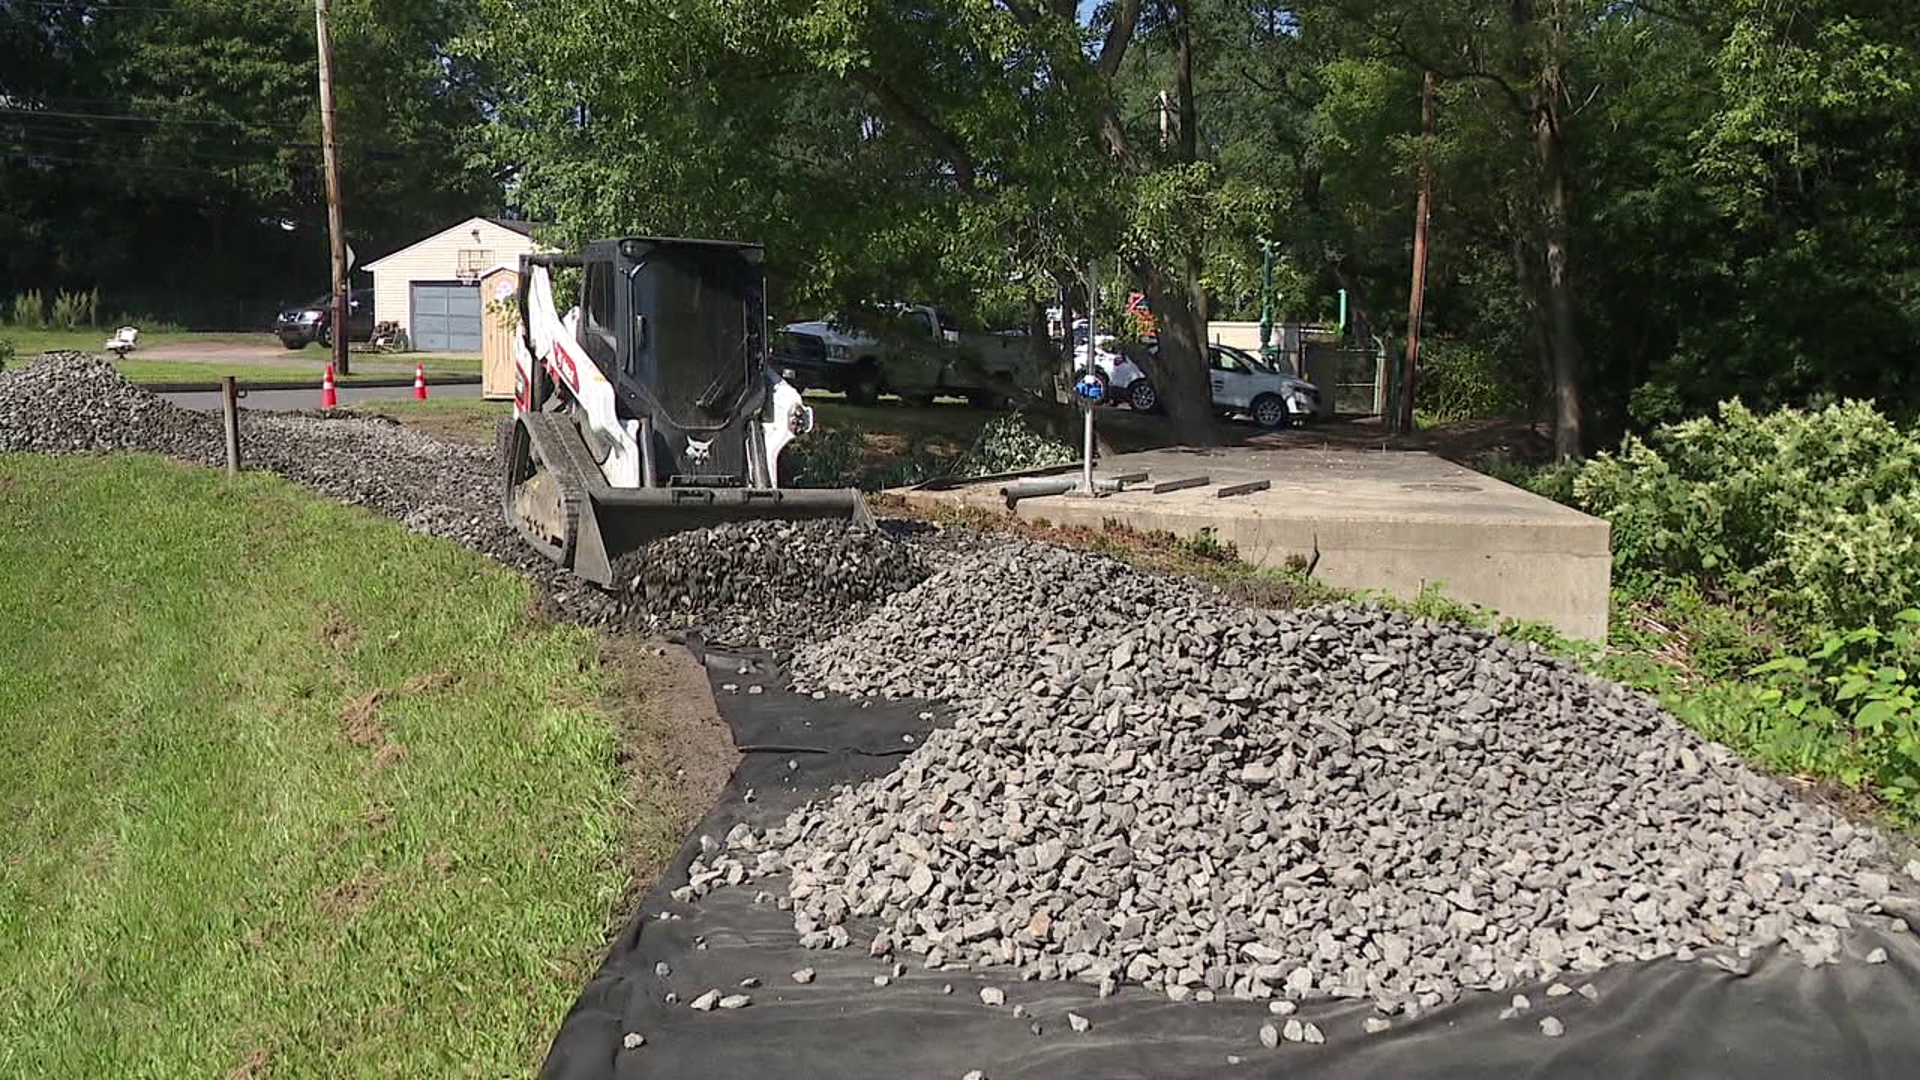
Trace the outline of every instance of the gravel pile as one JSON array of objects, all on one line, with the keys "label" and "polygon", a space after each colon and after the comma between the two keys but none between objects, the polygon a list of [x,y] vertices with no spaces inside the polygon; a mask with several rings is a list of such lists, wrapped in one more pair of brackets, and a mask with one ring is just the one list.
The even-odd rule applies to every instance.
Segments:
[{"label": "gravel pile", "polygon": [[78,453],[141,450],[165,453],[197,462],[210,462],[218,455],[221,445],[217,422],[211,417],[175,406],[125,381],[108,361],[80,352],[48,352],[24,367],[0,371],[0,451],[28,451],[46,453]]},{"label": "gravel pile", "polygon": [[[242,411],[240,421],[245,467],[270,471],[330,497],[398,519],[410,529],[452,540],[523,572],[545,586],[562,615],[579,622],[654,630],[706,624],[711,635],[731,642],[787,646],[850,620],[883,596],[921,580],[927,573],[910,548],[877,531],[830,523],[759,522],[676,534],[622,560],[624,587],[613,596],[560,571],[525,545],[501,515],[497,458],[492,450],[446,443],[386,419],[323,411],[277,413]],[[225,460],[218,417],[178,407],[125,380],[108,360],[72,352],[47,354],[26,369],[0,372],[0,449],[61,453],[146,451],[207,465]]]},{"label": "gravel pile", "polygon": [[1788,794],[1624,688],[1585,677],[1527,646],[1361,607],[1270,613],[1235,608],[1193,584],[1144,575],[1104,559],[1013,541],[897,596],[844,634],[800,651],[794,663],[800,689],[945,698],[961,706],[956,724],[931,736],[894,772],[797,812],[765,836],[740,825],[700,864],[685,895],[780,874],[803,944],[918,955],[928,967],[1005,965],[1030,978],[1142,984],[1179,999],[1363,997],[1389,1012],[1415,1013],[1461,994],[1669,954],[1737,964],[1744,948],[1783,939],[1812,964],[1837,959],[1840,929],[1876,922],[1890,891],[1914,886],[1888,874],[1883,839]]},{"label": "gravel pile", "polygon": [[843,625],[879,601],[926,578],[927,570],[911,548],[880,529],[841,522],[762,520],[668,535],[616,560],[615,575],[619,591],[634,617],[656,627],[704,626],[718,641],[781,648],[816,638],[830,626]]}]

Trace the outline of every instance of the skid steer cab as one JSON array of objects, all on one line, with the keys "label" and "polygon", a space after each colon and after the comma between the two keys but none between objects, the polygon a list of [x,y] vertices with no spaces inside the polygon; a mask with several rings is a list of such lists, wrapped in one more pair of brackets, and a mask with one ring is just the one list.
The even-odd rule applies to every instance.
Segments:
[{"label": "skid steer cab", "polygon": [[[728,241],[633,237],[591,243],[578,255],[522,255],[518,291],[513,420],[502,428],[503,512],[527,542],[548,558],[602,587],[613,585],[615,560],[655,538],[686,529],[763,518],[873,521],[858,490],[783,490],[778,486],[781,448],[812,429],[813,419],[799,392],[770,369],[763,247]],[[557,269],[577,294],[563,316],[554,301]]]}]

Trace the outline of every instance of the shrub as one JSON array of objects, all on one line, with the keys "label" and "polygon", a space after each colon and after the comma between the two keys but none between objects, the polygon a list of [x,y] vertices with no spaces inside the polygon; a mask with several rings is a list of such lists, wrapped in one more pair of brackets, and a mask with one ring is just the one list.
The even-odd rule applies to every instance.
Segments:
[{"label": "shrub", "polygon": [[1573,484],[1582,467],[1571,463],[1534,464],[1516,460],[1501,452],[1484,455],[1475,463],[1476,470],[1490,477],[1564,504],[1573,505],[1577,502]]},{"label": "shrub", "polygon": [[1847,750],[1837,771],[1839,780],[1851,787],[1867,787],[1893,807],[1910,813],[1920,801],[1920,674],[1914,670],[1920,659],[1920,610],[1907,609],[1892,617],[1890,631],[1868,626],[1829,635],[1807,655],[1781,657],[1758,666],[1753,673],[1769,683],[1760,697],[1806,727],[1840,735]]},{"label": "shrub", "polygon": [[94,307],[98,296],[94,293],[76,293],[63,290],[56,295],[48,311],[46,322],[52,329],[70,331],[93,325]]},{"label": "shrub", "polygon": [[1845,402],[1813,412],[1784,409],[1761,417],[1732,401],[1715,416],[1660,427],[1644,441],[1630,437],[1617,455],[1604,455],[1584,467],[1573,485],[1577,504],[1610,520],[1617,566],[1629,574],[1669,574],[1711,582],[1791,616],[1809,628],[1885,626],[1920,593],[1920,547],[1913,534],[1920,525],[1920,442],[1864,402]]},{"label": "shrub", "polygon": [[1500,418],[1516,419],[1528,416],[1534,379],[1529,361],[1499,360],[1493,350],[1462,341],[1431,337],[1424,343],[1414,390],[1416,410],[1437,425],[1466,420]]},{"label": "shrub", "polygon": [[17,295],[13,302],[10,321],[16,327],[42,329],[46,323],[46,305],[38,289],[24,291]]},{"label": "shrub", "polygon": [[4,371],[16,356],[16,349],[13,343],[8,339],[0,338],[0,371]]},{"label": "shrub", "polygon": [[781,484],[788,486],[810,488],[852,486],[864,452],[864,440],[858,432],[833,430],[817,430],[790,444],[782,453]]},{"label": "shrub", "polygon": [[986,475],[1069,464],[1081,459],[1078,451],[1033,429],[1019,413],[1012,413],[987,422],[972,447],[957,464],[953,471],[954,475]]}]

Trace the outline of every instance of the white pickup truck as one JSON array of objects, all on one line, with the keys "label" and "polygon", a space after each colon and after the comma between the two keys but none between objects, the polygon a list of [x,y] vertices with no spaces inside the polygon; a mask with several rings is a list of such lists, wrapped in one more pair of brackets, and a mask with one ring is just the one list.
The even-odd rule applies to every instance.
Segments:
[{"label": "white pickup truck", "polygon": [[1026,334],[1015,332],[965,332],[942,310],[926,305],[901,305],[892,309],[875,332],[826,320],[789,323],[776,335],[773,362],[784,378],[801,387],[844,392],[853,404],[870,404],[888,392],[916,404],[930,402],[935,396],[959,396],[979,406],[1000,405],[1005,385],[1026,385],[1026,370],[1032,366]]}]

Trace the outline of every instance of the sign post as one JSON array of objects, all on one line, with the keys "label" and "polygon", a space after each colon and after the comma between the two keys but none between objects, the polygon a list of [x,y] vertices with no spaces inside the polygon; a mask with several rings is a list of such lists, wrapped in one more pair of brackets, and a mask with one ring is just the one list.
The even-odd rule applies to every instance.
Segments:
[{"label": "sign post", "polygon": [[1083,412],[1083,464],[1080,488],[1074,493],[1091,498],[1097,495],[1093,475],[1094,446],[1094,411],[1105,393],[1097,373],[1097,285],[1092,265],[1087,276],[1088,292],[1087,319],[1088,323],[1087,362],[1086,369],[1072,387]]}]

